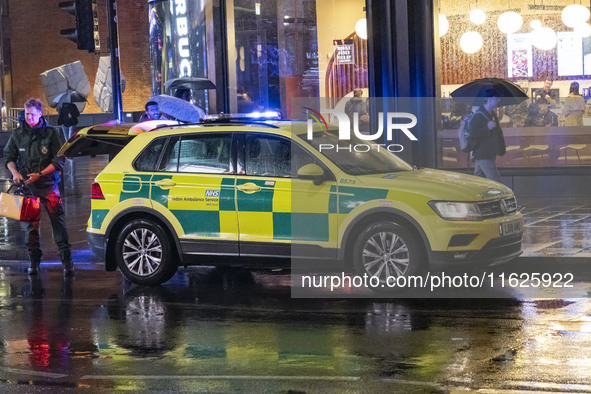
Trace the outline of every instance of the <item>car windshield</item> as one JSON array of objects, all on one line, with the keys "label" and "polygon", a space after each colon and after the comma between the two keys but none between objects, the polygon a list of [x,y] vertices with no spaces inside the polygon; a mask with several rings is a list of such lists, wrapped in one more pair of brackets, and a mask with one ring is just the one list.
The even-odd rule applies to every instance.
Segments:
[{"label": "car windshield", "polygon": [[312,139],[308,140],[306,134],[299,135],[300,138],[320,152],[345,172],[351,175],[361,175],[378,174],[405,171],[411,171],[413,167],[389,151],[384,145],[380,145],[373,141],[363,141],[354,137],[350,140],[344,141],[338,139],[338,132],[315,132]]}]

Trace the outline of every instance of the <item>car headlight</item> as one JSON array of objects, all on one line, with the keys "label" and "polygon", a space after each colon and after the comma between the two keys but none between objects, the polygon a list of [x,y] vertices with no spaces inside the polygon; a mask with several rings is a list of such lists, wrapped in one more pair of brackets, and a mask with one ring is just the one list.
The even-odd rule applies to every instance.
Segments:
[{"label": "car headlight", "polygon": [[477,204],[469,202],[457,202],[435,201],[430,201],[428,204],[439,216],[446,220],[467,221],[476,221],[483,220],[483,217]]}]

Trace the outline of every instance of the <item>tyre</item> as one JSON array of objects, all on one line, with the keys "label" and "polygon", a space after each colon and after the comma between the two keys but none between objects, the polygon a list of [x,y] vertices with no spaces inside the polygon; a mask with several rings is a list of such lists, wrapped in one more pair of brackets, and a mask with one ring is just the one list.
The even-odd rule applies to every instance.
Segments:
[{"label": "tyre", "polygon": [[171,278],[178,268],[177,264],[173,259],[169,237],[159,224],[146,219],[135,219],[124,226],[117,239],[115,248],[117,263],[122,273],[134,283],[142,285],[157,285],[165,282]]},{"label": "tyre", "polygon": [[425,267],[421,245],[414,235],[404,227],[394,222],[378,222],[370,225],[361,231],[355,242],[353,252],[353,266],[358,275],[376,276],[383,285],[389,277],[394,277],[414,275],[420,275]]}]

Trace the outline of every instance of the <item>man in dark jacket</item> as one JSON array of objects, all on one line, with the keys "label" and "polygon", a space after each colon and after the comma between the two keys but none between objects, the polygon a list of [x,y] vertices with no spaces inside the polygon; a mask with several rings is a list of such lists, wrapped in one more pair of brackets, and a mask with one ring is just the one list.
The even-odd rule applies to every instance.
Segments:
[{"label": "man in dark jacket", "polygon": [[505,154],[506,148],[504,139],[499,122],[494,110],[499,104],[498,93],[493,89],[487,89],[484,94],[485,103],[479,107],[471,121],[469,127],[471,135],[476,141],[476,146],[473,151],[473,155],[475,160],[475,168],[474,175],[487,178],[501,183],[500,175],[496,163],[496,155],[501,156]]},{"label": "man in dark jacket", "polygon": [[[12,175],[14,183],[19,184],[24,182],[35,196],[40,198],[41,203],[48,212],[52,227],[53,237],[58,247],[64,270],[64,276],[70,276],[74,273],[68,234],[65,224],[64,208],[59,192],[59,172],[65,163],[65,156],[56,156],[63,142],[59,129],[49,126],[42,116],[43,103],[38,99],[30,99],[24,104],[25,112],[25,122],[13,132],[4,149],[6,164]],[[28,222],[26,241],[30,257],[31,265],[28,271],[31,276],[37,274],[42,255],[39,239],[39,222]]]},{"label": "man in dark jacket", "polygon": [[67,142],[72,135],[74,131],[75,127],[78,123],[77,119],[80,113],[76,105],[72,103],[63,103],[61,106],[58,118],[58,125],[61,125],[63,130],[64,138]]}]

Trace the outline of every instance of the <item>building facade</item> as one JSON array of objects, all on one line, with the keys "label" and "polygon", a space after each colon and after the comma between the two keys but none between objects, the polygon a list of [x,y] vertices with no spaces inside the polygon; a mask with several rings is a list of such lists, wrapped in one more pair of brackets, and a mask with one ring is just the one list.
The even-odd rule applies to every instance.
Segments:
[{"label": "building facade", "polygon": [[[74,16],[60,9],[58,0],[51,0],[40,2],[28,0],[0,0],[2,34],[3,96],[6,108],[22,108],[24,102],[30,97],[38,97],[45,101],[47,114],[57,114],[56,110],[49,107],[41,82],[40,73],[71,62],[81,61],[91,86],[91,92],[83,114],[102,112],[94,100],[92,90],[101,56],[109,56],[108,39],[107,0],[97,0],[100,31],[100,51],[93,53],[77,49],[76,44],[60,35],[61,30],[75,27],[76,23]],[[126,80],[126,87],[122,97],[124,107],[126,111],[138,111],[143,110],[146,98],[151,97],[149,42],[148,37],[148,3],[143,0],[118,1],[120,68]]]},{"label": "building facade", "polygon": [[[584,182],[591,166],[591,102],[587,105],[591,90],[591,27],[583,21],[575,27],[563,20],[562,13],[571,1],[556,0],[551,6],[524,1],[480,3],[444,0],[267,0],[135,0],[131,2],[119,2],[121,69],[128,82],[122,99],[125,111],[141,110],[146,99],[154,94],[171,93],[165,84],[170,79],[184,77],[207,78],[215,84],[215,89],[193,89],[193,101],[208,113],[237,112],[245,98],[258,110],[279,110],[285,118],[297,118],[302,112],[293,99],[313,100],[322,98],[329,108],[342,109],[354,89],[362,89],[366,98],[397,98],[378,105],[390,108],[398,107],[402,98],[413,101],[411,107],[419,122],[413,131],[419,138],[415,143],[395,135],[393,142],[405,145],[402,157],[416,165],[470,172],[474,163],[459,148],[457,129],[468,108],[455,102],[450,95],[455,89],[475,79],[493,77],[509,80],[519,85],[529,97],[517,108],[503,108],[499,115],[505,134],[507,153],[498,161],[505,182],[520,194],[588,193],[589,182]],[[35,18],[60,20],[60,26],[41,26],[40,31],[55,31],[52,42],[65,49],[64,55],[27,41],[24,25],[28,1],[4,0],[9,5],[12,65],[9,77],[14,101],[42,93],[34,80],[41,71],[81,58],[92,82],[94,55],[76,51],[75,45],[58,36],[59,30],[71,23],[71,17],[56,7],[39,13]],[[536,110],[535,100],[547,80],[552,80],[551,93],[556,99],[549,109],[555,116],[557,124],[525,124],[530,112]],[[518,26],[506,26],[507,12],[517,15]],[[569,98],[571,85],[578,83],[580,97]],[[573,100],[579,103],[575,115],[569,113]],[[91,100],[87,111],[95,111]],[[32,49],[15,51],[14,47]],[[47,59],[40,66],[38,58]]]}]

